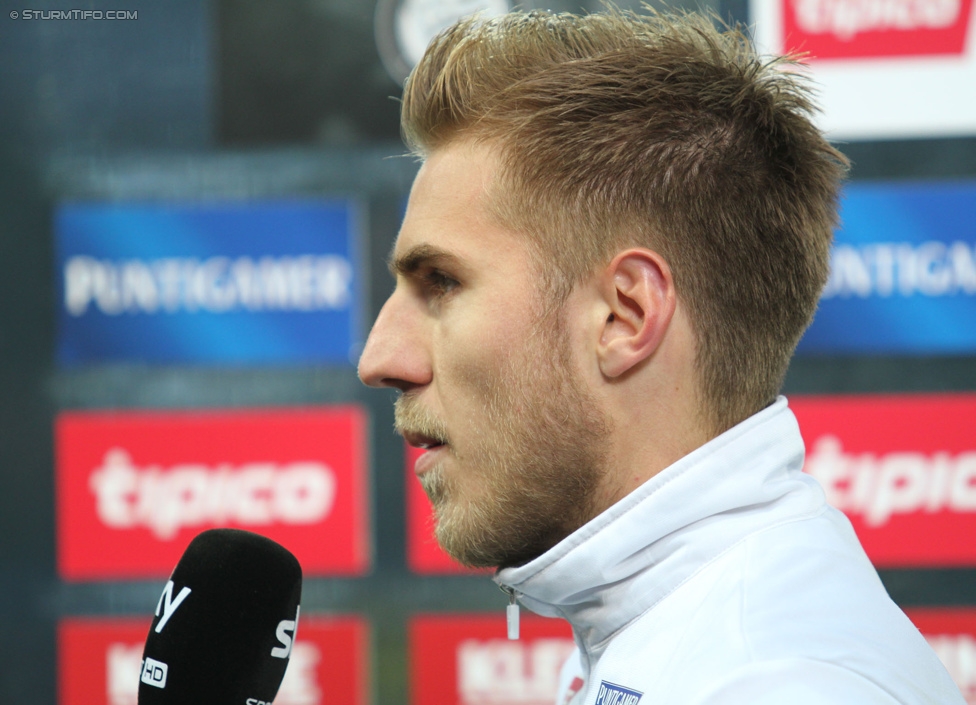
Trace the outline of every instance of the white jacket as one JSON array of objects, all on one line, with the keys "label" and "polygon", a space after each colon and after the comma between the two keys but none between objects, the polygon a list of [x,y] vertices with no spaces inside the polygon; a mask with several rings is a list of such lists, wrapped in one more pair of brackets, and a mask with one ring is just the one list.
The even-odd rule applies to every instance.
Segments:
[{"label": "white jacket", "polygon": [[558,705],[724,705],[728,704],[813,705],[965,704],[962,696],[925,640],[887,594],[845,516],[827,505],[818,482],[802,472],[804,448],[795,417],[784,398],[683,458],[530,563],[498,572],[495,581],[514,591],[524,605],[538,614],[568,619],[578,648],[562,672]]}]

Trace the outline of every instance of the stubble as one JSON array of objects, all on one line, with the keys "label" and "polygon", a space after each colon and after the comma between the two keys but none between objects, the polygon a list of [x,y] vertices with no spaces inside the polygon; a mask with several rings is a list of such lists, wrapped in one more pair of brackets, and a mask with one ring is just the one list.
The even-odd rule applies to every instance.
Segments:
[{"label": "stubble", "polygon": [[435,417],[417,398],[407,394],[396,401],[397,427],[447,441],[450,457],[424,474],[420,479],[435,511],[437,539],[443,549],[460,563],[474,567],[505,567],[523,564],[539,556],[592,518],[598,490],[606,470],[606,447],[610,424],[570,370],[568,342],[554,320],[500,367],[480,370],[478,388],[483,401],[476,429],[467,428],[465,434],[451,438],[451,427]]}]

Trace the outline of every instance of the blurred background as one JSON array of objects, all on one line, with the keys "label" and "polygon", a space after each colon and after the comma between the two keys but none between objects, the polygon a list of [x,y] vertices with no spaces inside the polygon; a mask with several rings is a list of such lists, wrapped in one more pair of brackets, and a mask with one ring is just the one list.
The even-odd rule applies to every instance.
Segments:
[{"label": "blurred background", "polygon": [[[396,234],[417,163],[401,155],[397,101],[403,77],[433,34],[464,13],[506,11],[507,0],[194,0],[45,3],[3,1],[0,17],[0,698],[39,705],[134,705],[141,646],[165,579],[192,536],[224,524],[260,531],[293,549],[305,568],[302,625],[279,705],[329,703],[531,705],[551,702],[555,668],[570,643],[565,625],[527,618],[521,642],[504,641],[504,596],[485,575],[462,572],[431,543],[427,502],[410,479],[411,457],[392,430],[392,395],[360,386],[354,368],[366,332],[393,285],[383,263]],[[811,453],[808,468],[850,517],[890,594],[926,634],[972,703],[976,700],[976,28],[971,0],[917,2],[907,14],[886,13],[858,0],[717,0],[669,6],[709,9],[725,18],[754,24],[757,42],[770,51],[807,50],[814,79],[822,84],[823,126],[854,163],[825,300],[785,382]],[[599,10],[597,2],[521,2],[521,7],[564,11]]]}]

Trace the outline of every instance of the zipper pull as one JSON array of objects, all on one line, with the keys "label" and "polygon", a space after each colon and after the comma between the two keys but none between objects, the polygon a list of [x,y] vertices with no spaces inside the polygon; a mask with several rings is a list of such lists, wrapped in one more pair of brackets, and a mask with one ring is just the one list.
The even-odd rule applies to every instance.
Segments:
[{"label": "zipper pull", "polygon": [[500,586],[503,592],[509,595],[509,603],[506,608],[507,636],[509,640],[519,640],[520,614],[520,609],[517,600],[517,594],[514,589],[504,586]]}]

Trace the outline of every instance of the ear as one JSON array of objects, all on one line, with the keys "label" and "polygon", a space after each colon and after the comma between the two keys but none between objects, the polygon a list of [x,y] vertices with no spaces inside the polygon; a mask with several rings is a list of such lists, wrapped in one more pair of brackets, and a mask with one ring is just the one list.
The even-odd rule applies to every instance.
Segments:
[{"label": "ear", "polygon": [[617,254],[604,271],[602,277],[603,298],[610,311],[604,323],[598,349],[600,370],[608,378],[618,377],[648,358],[659,348],[676,308],[676,295],[672,275],[668,264],[658,253],[642,248],[631,248]]}]

